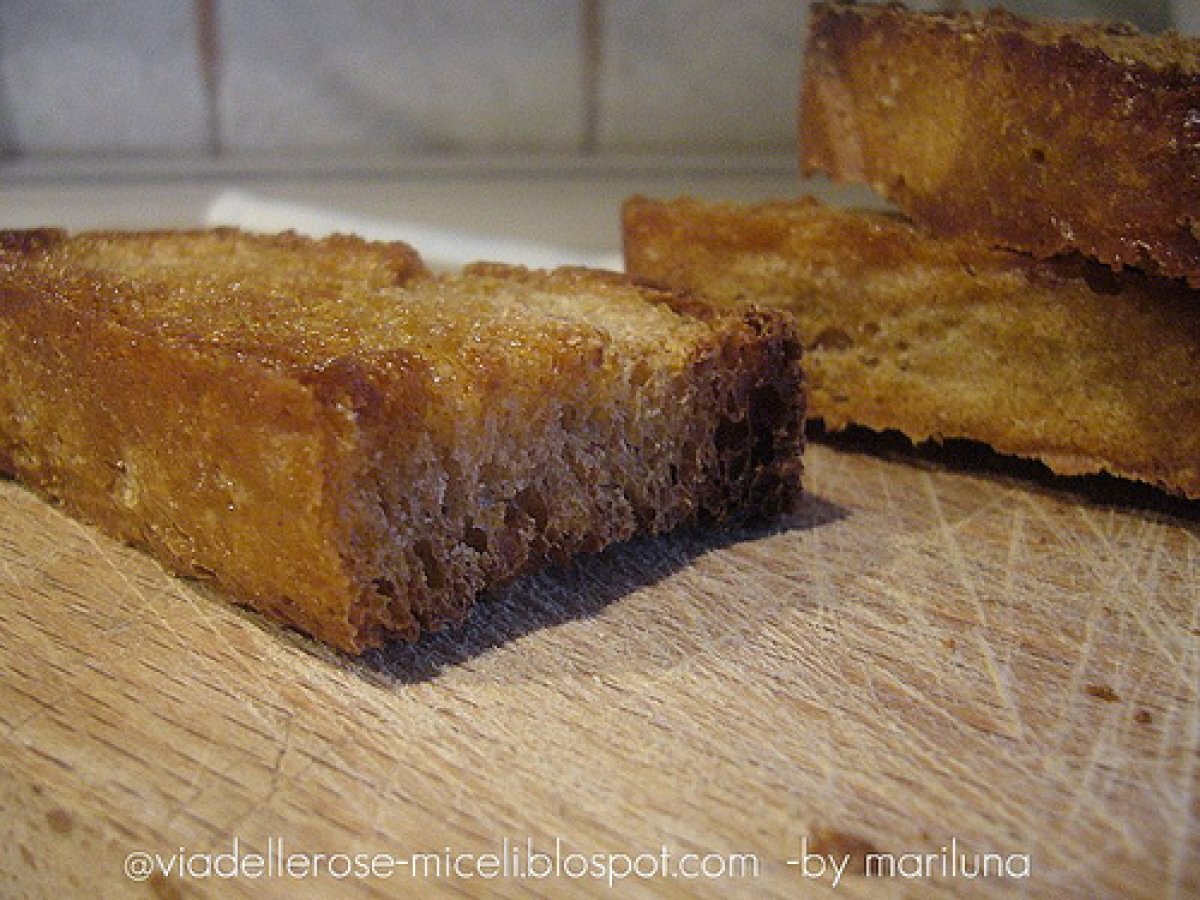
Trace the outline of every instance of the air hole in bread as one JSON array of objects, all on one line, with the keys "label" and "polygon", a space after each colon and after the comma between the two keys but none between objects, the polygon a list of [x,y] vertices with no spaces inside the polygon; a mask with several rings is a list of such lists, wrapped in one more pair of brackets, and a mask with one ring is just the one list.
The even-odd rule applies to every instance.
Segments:
[{"label": "air hole in bread", "polygon": [[488,548],[488,539],[487,534],[483,529],[468,523],[464,533],[463,542],[473,549],[480,553],[485,553]]},{"label": "air hole in bread", "polygon": [[377,593],[382,596],[391,599],[396,598],[397,594],[395,585],[392,580],[383,578],[373,580],[372,585]]},{"label": "air hole in bread", "polygon": [[518,508],[530,517],[537,525],[539,529],[545,528],[549,517],[549,509],[542,494],[536,488],[530,487],[519,492],[514,501]]},{"label": "air hole in bread", "polygon": [[815,350],[822,350],[840,352],[850,349],[853,345],[853,339],[841,328],[830,326],[821,330],[813,340],[810,347]]},{"label": "air hole in bread", "polygon": [[431,590],[443,590],[447,585],[446,573],[432,542],[428,540],[420,540],[415,543],[413,548],[424,570],[426,583]]},{"label": "air hole in bread", "polygon": [[747,420],[735,421],[728,418],[722,418],[715,435],[715,443],[720,461],[720,467],[723,477],[733,481],[739,480],[745,476],[750,464],[749,442],[750,436],[750,426]]},{"label": "air hole in bread", "polygon": [[755,439],[751,452],[751,463],[756,466],[761,466],[769,462],[772,457],[775,435],[786,419],[787,405],[776,389],[770,386],[762,386],[752,391],[750,401],[750,418]]},{"label": "air hole in bread", "polygon": [[719,424],[715,436],[715,445],[719,451],[727,451],[738,447],[744,444],[749,434],[749,425],[745,420],[735,421],[724,417]]}]

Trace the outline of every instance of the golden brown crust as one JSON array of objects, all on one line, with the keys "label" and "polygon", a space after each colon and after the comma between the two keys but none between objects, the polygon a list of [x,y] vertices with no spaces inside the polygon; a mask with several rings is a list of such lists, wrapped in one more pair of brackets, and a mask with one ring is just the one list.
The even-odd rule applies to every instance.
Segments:
[{"label": "golden brown crust", "polygon": [[848,3],[818,3],[812,13],[800,109],[801,164],[807,175],[822,171],[839,180],[869,183],[935,234],[967,236],[1044,257],[1079,251],[1113,267],[1138,266],[1200,284],[1200,38],[1142,36],[1127,26],[1030,22],[1006,13],[924,14],[895,5],[863,6]]},{"label": "golden brown crust", "polygon": [[962,437],[986,442],[1002,452],[1040,459],[1062,475],[1105,471],[1200,499],[1200,297],[1178,282],[1130,271],[1117,273],[1078,257],[1047,261],[982,246],[968,239],[935,239],[893,215],[831,209],[809,199],[740,206],[687,200],[658,201],[637,197],[626,202],[622,217],[628,271],[671,288],[700,293],[715,304],[736,307],[750,302],[790,311],[804,341],[811,415],[836,430],[855,423],[879,430],[896,429],[916,440]]},{"label": "golden brown crust", "polygon": [[431,277],[410,248],[341,237],[315,242],[294,235],[252,236],[234,231],[67,234],[44,230],[0,233],[0,467],[114,535],[150,549],[175,571],[211,575],[238,599],[351,653],[460,619],[480,591],[555,558],[694,521],[771,515],[791,507],[798,495],[803,412],[797,339],[781,314],[714,311],[608,273],[481,266],[460,276]]}]

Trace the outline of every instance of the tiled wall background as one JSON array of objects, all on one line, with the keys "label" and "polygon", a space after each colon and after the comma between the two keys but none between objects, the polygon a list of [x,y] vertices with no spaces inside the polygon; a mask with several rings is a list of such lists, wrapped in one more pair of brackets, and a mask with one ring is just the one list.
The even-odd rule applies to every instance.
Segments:
[{"label": "tiled wall background", "polygon": [[[247,0],[0,0],[0,154],[8,158],[261,155],[316,151],[386,155],[539,151],[548,153],[639,152],[750,153],[788,152],[793,143],[794,107],[807,5],[803,0]],[[1147,30],[1200,30],[1200,0],[1020,0],[1001,4],[1021,13],[1124,18]],[[914,2],[915,7],[984,7],[990,3]]]}]

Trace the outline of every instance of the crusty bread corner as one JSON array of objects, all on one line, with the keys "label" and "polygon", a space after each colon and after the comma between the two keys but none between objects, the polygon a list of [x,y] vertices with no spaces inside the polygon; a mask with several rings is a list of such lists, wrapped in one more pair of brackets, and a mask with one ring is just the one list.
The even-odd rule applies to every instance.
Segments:
[{"label": "crusty bread corner", "polygon": [[1105,472],[1148,483],[1175,494],[1200,500],[1200,297],[1180,282],[1130,271],[1117,273],[1077,257],[1046,261],[983,246],[966,238],[936,239],[894,215],[833,209],[810,198],[749,205],[710,203],[684,198],[664,202],[635,196],[623,206],[625,264],[631,273],[734,309],[749,302],[790,312],[805,345],[810,415],[835,431],[853,423],[877,430],[896,429],[916,441],[961,437],[985,442],[1001,452],[1037,459],[1063,475]]},{"label": "crusty bread corner", "polygon": [[686,523],[763,518],[791,508],[800,493],[803,405],[798,339],[784,316],[772,311],[729,312],[613,275],[567,270],[549,273],[482,265],[455,276],[431,277],[410,247],[340,238],[319,241],[230,231],[67,234],[44,230],[0,233],[0,468],[110,534],[148,549],[174,571],[212,577],[235,599],[351,653],[462,619],[478,594],[537,566],[638,534],[658,533]]},{"label": "crusty bread corner", "polygon": [[966,236],[1043,257],[1076,251],[1116,268],[1137,267],[1200,284],[1200,37],[1142,35],[1130,26],[1029,21],[1005,12],[919,13],[900,6],[823,2],[812,7],[799,114],[801,167],[806,174],[826,173],[837,180],[868,183],[934,234]]}]

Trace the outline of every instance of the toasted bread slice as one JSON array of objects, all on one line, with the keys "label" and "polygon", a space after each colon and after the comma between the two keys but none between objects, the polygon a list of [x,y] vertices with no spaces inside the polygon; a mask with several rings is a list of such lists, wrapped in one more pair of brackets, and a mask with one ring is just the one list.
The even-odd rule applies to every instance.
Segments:
[{"label": "toasted bread slice", "polygon": [[800,109],[801,163],[806,174],[824,172],[839,180],[868,183],[934,234],[967,237],[1044,257],[1076,251],[1116,268],[1133,266],[1200,284],[1200,39],[1176,35],[1144,36],[1129,26],[1027,21],[1004,12],[936,14],[912,12],[897,4],[869,5],[818,2],[812,10]]},{"label": "toasted bread slice", "polygon": [[579,270],[540,272],[485,264],[455,276],[429,277],[409,247],[338,238],[315,242],[292,235],[256,237],[234,231],[66,234],[50,230],[0,234],[0,467],[111,534],[150,549],[176,572],[211,575],[239,600],[351,653],[460,619],[479,592],[551,560],[699,520],[733,521],[787,511],[798,497],[803,414],[798,340],[777,312],[720,312],[687,297],[636,285],[622,276]]},{"label": "toasted bread slice", "polygon": [[967,239],[935,239],[889,214],[835,210],[810,199],[745,206],[632,198],[623,208],[626,263],[629,272],[733,308],[747,301],[791,311],[804,341],[811,415],[835,430],[853,423],[878,430],[896,429],[914,440],[964,438],[985,442],[1001,452],[1039,459],[1063,475],[1106,471],[1192,498],[1200,498],[1200,298],[1180,282],[1129,271],[1119,274],[1079,257],[1050,261],[981,246]]}]

